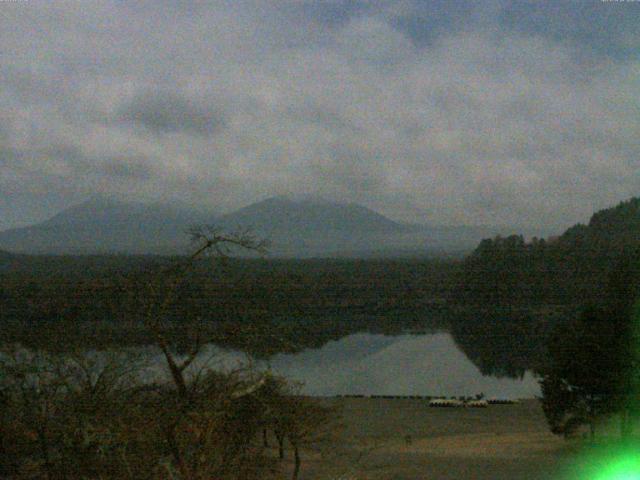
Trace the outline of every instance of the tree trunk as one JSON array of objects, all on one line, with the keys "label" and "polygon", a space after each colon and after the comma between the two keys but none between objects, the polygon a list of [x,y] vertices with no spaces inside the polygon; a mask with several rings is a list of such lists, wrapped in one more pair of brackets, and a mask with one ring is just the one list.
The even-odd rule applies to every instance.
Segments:
[{"label": "tree trunk", "polygon": [[161,349],[164,355],[175,385],[178,391],[179,396],[184,399],[188,397],[188,391],[185,379],[183,374],[183,370],[175,363],[173,356],[165,344],[161,344]]},{"label": "tree trunk", "polygon": [[263,444],[264,448],[268,448],[269,447],[268,438],[268,434],[266,426],[263,430]]},{"label": "tree trunk", "polygon": [[278,442],[279,456],[280,460],[284,460],[284,436],[276,432],[276,437]]},{"label": "tree trunk", "polygon": [[45,468],[46,478],[49,480],[53,477],[52,466],[50,458],[49,451],[48,441],[46,437],[46,431],[44,427],[37,429],[38,442],[42,457],[44,462]]},{"label": "tree trunk", "polygon": [[166,433],[166,440],[175,463],[178,470],[180,474],[183,479],[188,479],[188,472],[175,436],[175,424],[167,427]]},{"label": "tree trunk", "polygon": [[292,476],[292,480],[297,480],[299,474],[301,462],[299,451],[297,443],[292,443],[292,444],[294,452],[294,470]]}]

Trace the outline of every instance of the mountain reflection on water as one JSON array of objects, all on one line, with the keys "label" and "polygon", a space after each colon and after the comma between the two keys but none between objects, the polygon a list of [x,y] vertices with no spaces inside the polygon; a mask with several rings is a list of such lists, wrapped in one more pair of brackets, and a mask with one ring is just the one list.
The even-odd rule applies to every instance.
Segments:
[{"label": "mountain reflection on water", "polygon": [[[487,397],[530,398],[540,394],[539,386],[535,378],[528,372],[520,379],[484,376],[458,347],[449,333],[405,334],[391,336],[367,333],[355,333],[327,343],[319,349],[309,349],[293,354],[277,354],[268,361],[260,364],[259,368],[271,367],[272,371],[302,384],[302,393],[321,396],[356,394],[371,395],[393,395],[466,396],[484,393]],[[202,357],[217,358],[217,366],[230,368],[246,357],[236,352],[225,351],[210,345]]]},{"label": "mountain reflection on water", "polygon": [[358,333],[328,343],[320,349],[308,350],[292,355],[277,355],[271,359],[272,369],[292,380],[304,383],[303,392],[312,395],[362,394],[401,395],[457,395],[473,395],[482,392],[489,397],[529,398],[540,394],[539,384],[530,373],[526,373],[522,379],[498,378],[482,375],[479,370],[456,345],[451,335],[447,333],[426,334],[422,335],[408,334],[396,336],[388,336],[364,333]]}]

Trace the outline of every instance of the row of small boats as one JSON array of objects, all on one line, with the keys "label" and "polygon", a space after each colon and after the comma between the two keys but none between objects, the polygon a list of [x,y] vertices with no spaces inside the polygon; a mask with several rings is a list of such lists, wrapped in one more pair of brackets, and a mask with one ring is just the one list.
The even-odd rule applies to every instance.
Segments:
[{"label": "row of small boats", "polygon": [[436,397],[413,395],[372,395],[368,396],[364,395],[338,395],[338,397],[351,398],[389,399],[416,399],[429,400],[429,407],[462,407],[485,408],[491,405],[503,405],[520,403],[517,400],[502,398],[479,399],[467,398],[452,398]]}]

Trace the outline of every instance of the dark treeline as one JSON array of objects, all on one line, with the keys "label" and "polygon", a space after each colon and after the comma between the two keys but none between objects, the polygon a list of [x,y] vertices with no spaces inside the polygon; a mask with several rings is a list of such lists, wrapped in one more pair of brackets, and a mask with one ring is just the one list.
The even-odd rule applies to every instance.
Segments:
[{"label": "dark treeline", "polygon": [[609,301],[606,285],[621,263],[636,264],[640,258],[640,198],[634,198],[615,207],[597,212],[592,217],[588,225],[575,225],[558,237],[545,240],[535,238],[528,242],[520,235],[483,240],[473,253],[465,259],[459,271],[459,276],[449,298],[457,313],[451,316],[451,328],[458,344],[484,373],[503,375],[522,375],[526,369],[543,369],[550,336],[555,329],[575,321],[587,304],[600,305]]},{"label": "dark treeline", "polygon": [[603,292],[602,288],[621,255],[640,246],[640,198],[634,198],[610,209],[599,211],[593,215],[588,225],[575,225],[558,237],[545,240],[535,238],[528,242],[518,235],[483,240],[477,248],[464,262],[462,277],[452,297],[457,302],[465,304],[507,306],[515,308],[526,306],[582,304],[585,299],[594,299]]},{"label": "dark treeline", "polygon": [[[327,341],[358,331],[388,333],[437,327],[444,324],[443,304],[455,278],[456,263],[434,260],[320,260],[204,259],[195,265],[178,289],[163,328],[178,344],[189,343],[195,330],[221,345],[248,350],[258,355],[322,346]],[[162,298],[166,285],[157,282],[159,272],[178,260],[158,257],[25,257],[5,262],[0,278],[0,316],[4,339],[49,349],[60,344],[50,340],[64,334],[65,343],[99,347],[113,345],[142,345],[150,343],[150,337],[141,320],[146,305],[153,297]]]}]

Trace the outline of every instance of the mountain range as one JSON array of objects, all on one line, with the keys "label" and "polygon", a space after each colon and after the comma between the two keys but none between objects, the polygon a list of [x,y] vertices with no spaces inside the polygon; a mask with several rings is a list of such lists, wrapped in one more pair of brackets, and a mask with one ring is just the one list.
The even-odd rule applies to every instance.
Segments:
[{"label": "mountain range", "polygon": [[271,243],[270,253],[275,256],[300,257],[350,256],[354,257],[424,255],[471,250],[482,238],[505,232],[496,227],[443,227],[407,224],[394,221],[366,207],[353,203],[339,203],[311,197],[295,198],[280,196],[261,201],[224,215],[217,215],[163,204],[148,204],[101,199],[92,199],[62,211],[42,223],[0,232],[0,249],[11,252],[35,254],[171,254],[187,252],[189,247],[188,227],[195,225],[213,225],[225,231],[249,227],[256,235],[269,239]]}]

